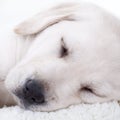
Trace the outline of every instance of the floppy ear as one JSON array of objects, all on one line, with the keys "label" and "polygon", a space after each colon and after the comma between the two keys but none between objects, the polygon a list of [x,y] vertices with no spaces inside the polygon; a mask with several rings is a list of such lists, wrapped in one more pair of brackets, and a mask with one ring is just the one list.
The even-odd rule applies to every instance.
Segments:
[{"label": "floppy ear", "polygon": [[22,23],[21,23],[15,27],[14,32],[15,30],[15,33],[22,35],[28,35],[35,34],[42,31],[48,27],[63,20],[73,20],[74,18],[73,16],[75,11],[79,8],[77,2],[76,4],[74,3],[75,4],[71,3],[65,3],[67,4],[62,4],[46,11],[40,13],[27,20]]}]

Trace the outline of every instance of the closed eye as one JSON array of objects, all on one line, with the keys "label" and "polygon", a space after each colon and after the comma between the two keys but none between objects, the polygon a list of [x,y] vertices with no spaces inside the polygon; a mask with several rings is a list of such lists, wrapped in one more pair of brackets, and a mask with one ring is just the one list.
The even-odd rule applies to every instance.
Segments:
[{"label": "closed eye", "polygon": [[61,47],[60,54],[60,58],[66,57],[68,54],[68,49],[65,44],[64,41],[63,37],[62,39],[61,37]]},{"label": "closed eye", "polygon": [[82,89],[81,87],[80,92],[88,93],[89,94],[93,94],[99,97],[107,97],[104,95],[99,94],[101,93],[96,92],[96,91],[92,86],[88,85],[84,85],[83,87],[82,85]]},{"label": "closed eye", "polygon": [[90,92],[90,93],[94,93],[93,90],[94,89],[89,88],[91,87],[86,86],[82,88],[81,87],[81,91]]}]

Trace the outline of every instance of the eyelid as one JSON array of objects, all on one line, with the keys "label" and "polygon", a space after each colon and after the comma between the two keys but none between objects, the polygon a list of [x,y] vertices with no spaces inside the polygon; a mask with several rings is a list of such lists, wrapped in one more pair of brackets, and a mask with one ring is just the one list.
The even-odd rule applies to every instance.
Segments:
[{"label": "eyelid", "polygon": [[96,90],[92,87],[94,86],[88,85],[84,85],[86,86],[82,86],[80,90],[82,92],[90,93],[95,95],[99,97],[107,97],[96,92]]},{"label": "eyelid", "polygon": [[61,39],[61,44],[60,57],[62,58],[68,55],[68,49],[65,44],[63,37]]}]

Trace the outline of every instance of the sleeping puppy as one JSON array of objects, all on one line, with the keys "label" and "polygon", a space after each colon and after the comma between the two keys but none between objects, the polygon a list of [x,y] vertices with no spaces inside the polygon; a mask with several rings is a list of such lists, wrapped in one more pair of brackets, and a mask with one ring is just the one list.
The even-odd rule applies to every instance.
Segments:
[{"label": "sleeping puppy", "polygon": [[84,103],[88,103],[103,102],[113,100],[120,100],[120,21],[109,13],[98,7],[92,4],[88,3],[65,3],[67,4],[62,4],[40,13],[25,21],[21,23],[15,28],[14,32],[11,30],[7,32],[6,31],[1,35],[5,37],[0,38],[0,80],[1,78],[0,87],[0,100],[1,106],[5,104],[8,105],[17,104],[24,108],[29,109],[35,111],[51,111],[67,107],[74,104]]}]

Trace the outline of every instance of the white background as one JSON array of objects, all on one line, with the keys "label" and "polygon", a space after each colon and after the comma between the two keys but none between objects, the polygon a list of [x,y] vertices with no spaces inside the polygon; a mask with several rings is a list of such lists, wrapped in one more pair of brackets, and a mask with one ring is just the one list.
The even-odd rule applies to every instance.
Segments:
[{"label": "white background", "polygon": [[[71,2],[71,1],[75,2],[75,1],[79,2],[81,0],[0,0],[0,25],[1,27],[5,25],[10,25],[8,24],[12,25],[13,23],[13,25],[18,23],[23,20],[35,14],[44,9],[48,9],[46,8],[50,7],[55,4],[61,2]],[[101,6],[111,12],[115,15],[120,18],[120,0],[88,0],[86,1],[92,2],[100,6]],[[82,0],[84,1],[86,0]]]}]

